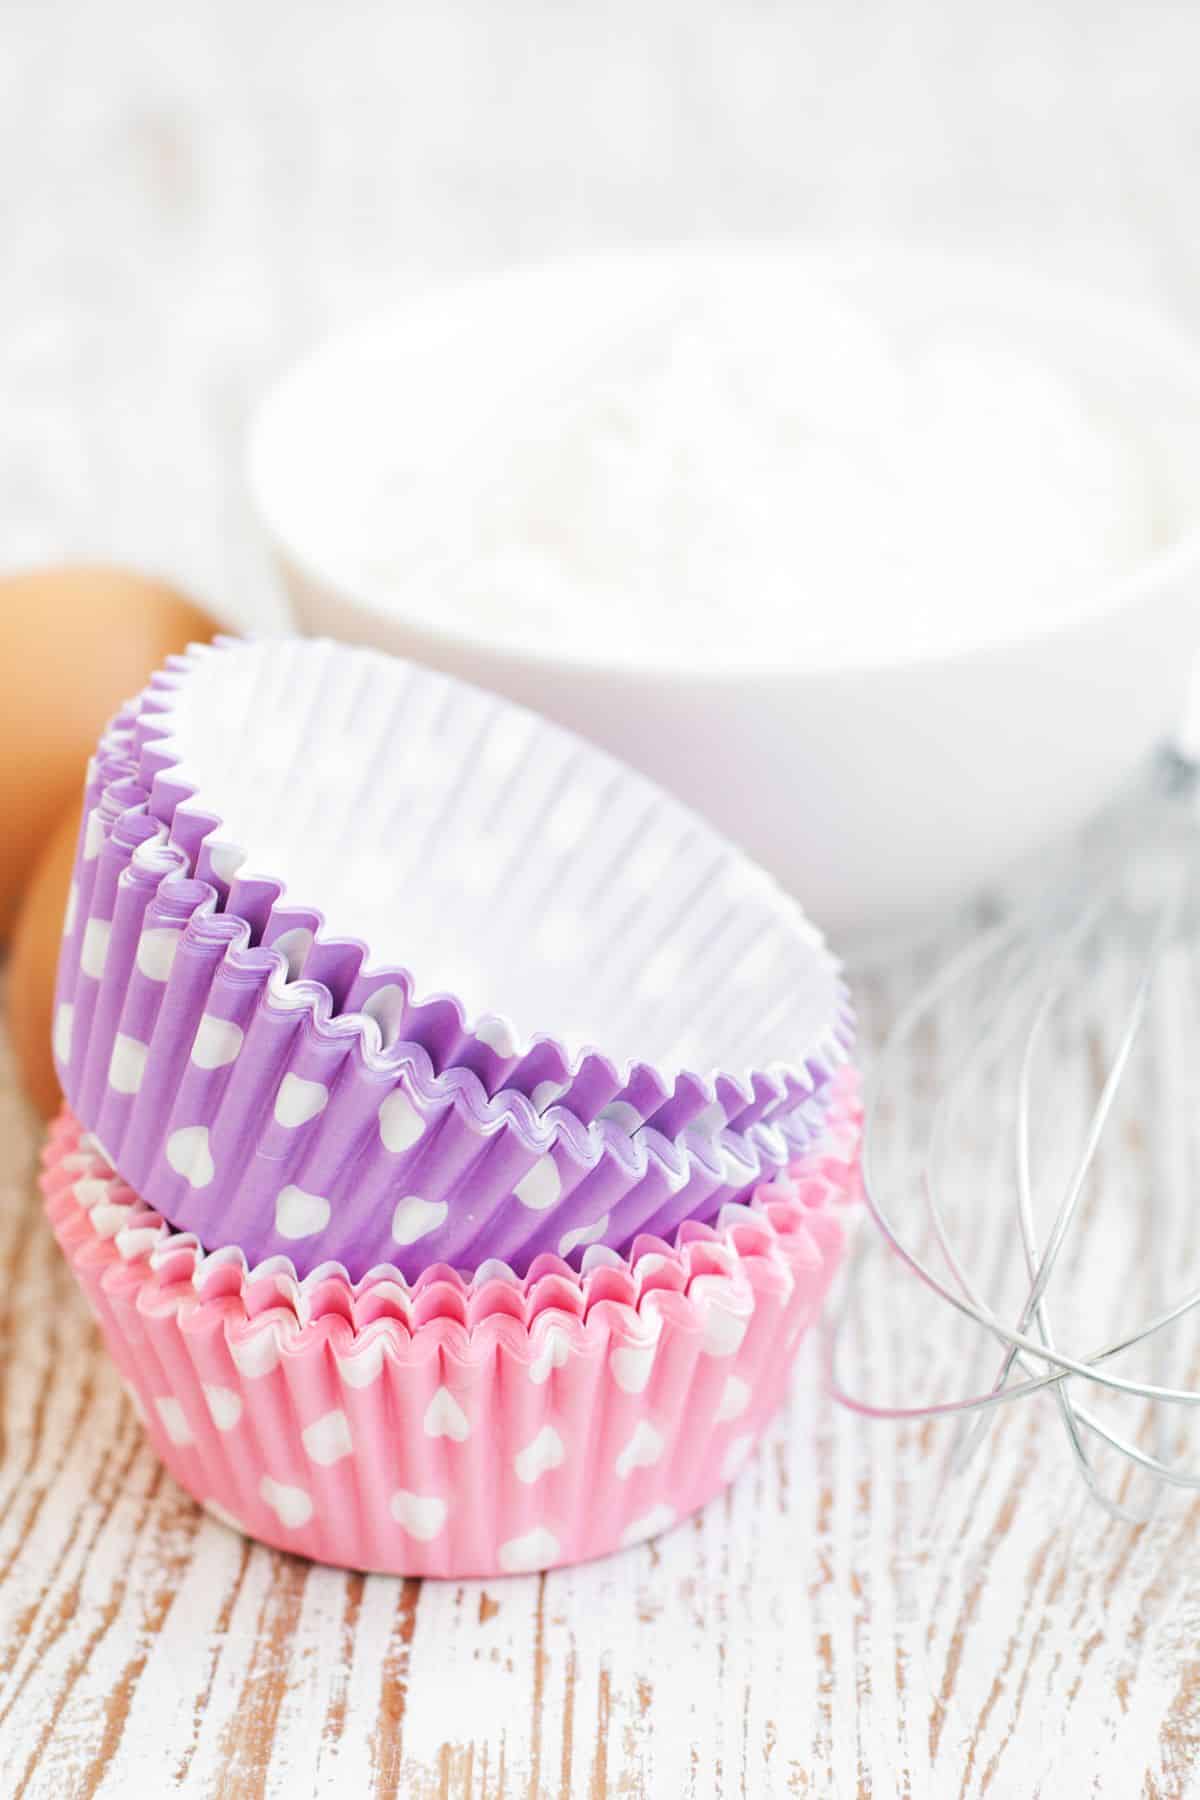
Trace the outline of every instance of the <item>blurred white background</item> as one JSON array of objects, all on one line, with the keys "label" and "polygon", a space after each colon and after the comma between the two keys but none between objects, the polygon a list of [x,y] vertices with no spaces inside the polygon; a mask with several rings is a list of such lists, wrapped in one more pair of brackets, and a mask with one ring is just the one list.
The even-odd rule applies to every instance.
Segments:
[{"label": "blurred white background", "polygon": [[592,244],[733,233],[903,238],[979,246],[1144,299],[1200,325],[1200,237],[1193,228],[1200,181],[1200,10],[1190,0],[1125,7],[1085,0],[835,5],[663,0],[597,5],[452,0],[428,6],[115,0],[90,9],[69,0],[9,0],[0,19],[0,213],[6,252],[0,295],[0,558],[6,566],[79,554],[127,559],[183,581],[239,621],[269,624],[282,606],[245,494],[241,450],[252,404],[274,376],[318,335],[440,277]]}]

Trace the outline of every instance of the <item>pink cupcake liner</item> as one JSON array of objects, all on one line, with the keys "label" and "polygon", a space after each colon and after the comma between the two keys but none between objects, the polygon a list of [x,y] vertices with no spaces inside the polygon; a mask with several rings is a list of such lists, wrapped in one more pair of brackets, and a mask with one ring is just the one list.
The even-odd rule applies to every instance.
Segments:
[{"label": "pink cupcake liner", "polygon": [[830,1082],[774,1123],[715,1132],[696,1124],[671,1137],[604,1117],[586,1125],[562,1104],[544,1108],[514,1089],[489,1096],[476,1072],[458,1067],[438,1072],[420,1044],[382,1043],[377,1019],[368,1014],[337,1015],[327,985],[294,976],[280,943],[254,945],[249,921],[223,910],[213,885],[178,874],[179,855],[145,807],[145,793],[104,756],[92,773],[59,970],[53,1047],[63,1089],[74,1111],[133,1187],[172,1223],[210,1245],[238,1242],[254,1263],[284,1253],[303,1271],[337,1260],[355,1277],[381,1262],[414,1276],[427,1261],[470,1267],[499,1257],[521,1273],[542,1253],[574,1254],[595,1241],[623,1251],[642,1231],[668,1237],[687,1216],[707,1220],[786,1167],[821,1128]]},{"label": "pink cupcake liner", "polygon": [[715,1229],[687,1222],[674,1245],[641,1239],[627,1261],[596,1245],[583,1271],[547,1257],[522,1281],[499,1264],[468,1279],[447,1268],[429,1269],[413,1284],[384,1269],[356,1283],[334,1268],[300,1277],[280,1261],[252,1270],[236,1252],[204,1253],[192,1238],[175,1233],[123,1183],[66,1112],[50,1131],[42,1180],[49,1218],[161,1457],[181,1485],[218,1517],[255,1538],[339,1566],[411,1575],[490,1576],[584,1560],[658,1533],[701,1505],[736,1474],[783,1395],[794,1351],[817,1314],[842,1255],[848,1210],[859,1197],[854,1089],[843,1085],[829,1141],[747,1205],[728,1208]]}]

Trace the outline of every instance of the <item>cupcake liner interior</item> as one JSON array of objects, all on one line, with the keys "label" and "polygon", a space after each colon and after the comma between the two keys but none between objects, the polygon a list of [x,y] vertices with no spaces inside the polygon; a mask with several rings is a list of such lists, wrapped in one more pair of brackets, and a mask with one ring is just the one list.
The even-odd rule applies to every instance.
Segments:
[{"label": "cupcake liner interior", "polygon": [[457,997],[470,1029],[505,1058],[532,1047],[539,1032],[562,1046],[569,1066],[593,1046],[623,1072],[644,1063],[669,1072],[692,1070],[711,1085],[723,1072],[749,1089],[755,1072],[799,1067],[847,1037],[848,1006],[838,966],[799,908],[773,881],[684,807],[603,753],[533,715],[472,687],[371,651],[308,640],[233,643],[191,652],[153,685],[137,732],[159,771],[151,808],[169,791],[174,841],[206,842],[208,869],[228,886],[228,907],[252,917],[265,883],[297,914],[284,948],[298,974],[317,940],[369,944],[371,965],[412,971],[404,1003],[438,994]]}]

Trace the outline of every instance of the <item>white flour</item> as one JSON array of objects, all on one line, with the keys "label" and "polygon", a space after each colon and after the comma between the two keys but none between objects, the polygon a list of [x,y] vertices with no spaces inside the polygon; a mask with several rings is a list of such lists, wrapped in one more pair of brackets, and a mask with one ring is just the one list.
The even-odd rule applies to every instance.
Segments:
[{"label": "white flour", "polygon": [[361,521],[362,575],[407,612],[427,613],[466,633],[619,661],[668,655],[792,661],[895,654],[977,638],[993,617],[1007,630],[1088,607],[1112,579],[1143,561],[1159,534],[1151,455],[1098,394],[996,325],[931,309],[928,324],[891,327],[801,274],[772,288],[727,271],[717,283],[683,271],[668,289],[600,297],[589,318],[530,327],[526,344],[503,343],[482,377],[477,353],[446,391],[454,438],[415,485],[366,481]]}]

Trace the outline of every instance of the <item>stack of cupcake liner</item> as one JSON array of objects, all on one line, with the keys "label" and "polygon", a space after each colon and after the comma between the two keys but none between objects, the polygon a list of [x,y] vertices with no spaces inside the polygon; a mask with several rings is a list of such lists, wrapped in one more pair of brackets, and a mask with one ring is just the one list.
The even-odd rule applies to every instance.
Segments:
[{"label": "stack of cupcake liner", "polygon": [[593,1555],[662,1528],[720,1488],[779,1400],[795,1346],[817,1310],[841,1254],[843,1206],[857,1195],[852,1019],[840,969],[795,903],[695,816],[606,755],[505,701],[393,659],[322,642],[222,643],[175,659],[111,724],[90,767],[55,1000],[54,1052],[69,1107],[50,1136],[44,1180],[52,1222],[165,1461],[188,1491],[256,1537],[357,1568],[457,1575],[542,1567]]}]

